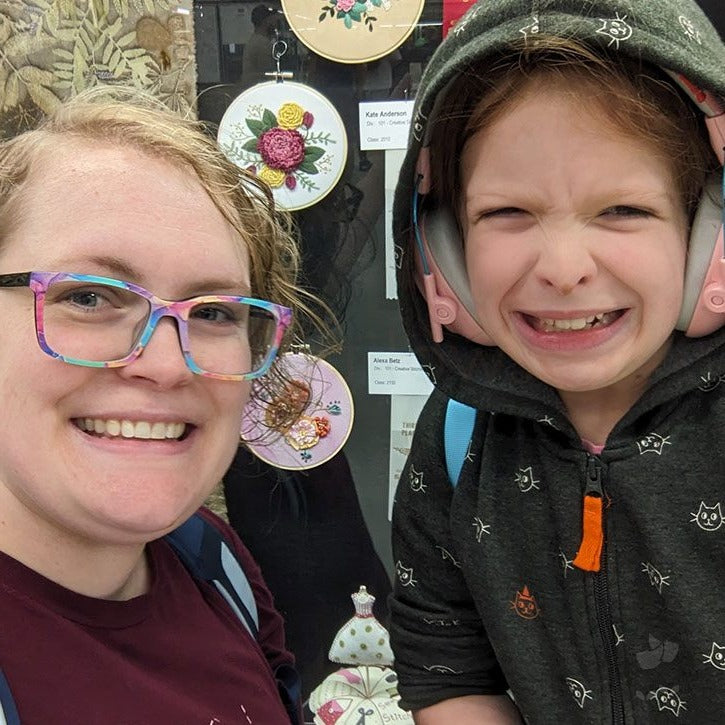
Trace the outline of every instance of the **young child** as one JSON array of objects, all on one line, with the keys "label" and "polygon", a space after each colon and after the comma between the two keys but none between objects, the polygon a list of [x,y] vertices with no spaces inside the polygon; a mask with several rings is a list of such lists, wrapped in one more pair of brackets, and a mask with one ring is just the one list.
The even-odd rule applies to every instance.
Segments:
[{"label": "young child", "polygon": [[[645,723],[675,720],[703,725],[725,719],[725,510],[720,428],[725,420],[725,267],[721,226],[723,149],[725,145],[725,46],[700,10],[691,0],[596,0],[591,2],[488,0],[479,2],[455,26],[427,67],[417,100],[411,143],[395,194],[394,230],[402,257],[398,289],[406,333],[436,389],[423,412],[397,493],[392,532],[397,579],[391,606],[391,633],[404,706],[415,711],[417,723]],[[458,482],[446,472],[443,428],[448,397],[478,410]]]}]

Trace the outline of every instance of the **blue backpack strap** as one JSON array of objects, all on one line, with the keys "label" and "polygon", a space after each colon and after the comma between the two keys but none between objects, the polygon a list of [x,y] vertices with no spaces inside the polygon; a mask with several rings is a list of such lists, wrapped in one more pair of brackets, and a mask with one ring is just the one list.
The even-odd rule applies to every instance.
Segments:
[{"label": "blue backpack strap", "polygon": [[20,725],[20,720],[16,705],[6,678],[1,669],[0,672],[0,725]]},{"label": "blue backpack strap", "polygon": [[[258,611],[251,586],[246,575],[220,530],[197,512],[182,525],[164,537],[172,547],[187,568],[195,578],[209,583],[217,589],[255,640],[258,636],[259,626]],[[301,680],[293,665],[283,664],[276,667],[275,676],[280,696],[293,725],[300,725]]]},{"label": "blue backpack strap", "polygon": [[258,633],[258,613],[252,590],[246,575],[218,529],[203,518],[199,513],[195,513],[190,519],[173,531],[167,534],[165,538],[195,578],[208,582],[217,589],[255,640]]},{"label": "blue backpack strap", "polygon": [[455,488],[458,482],[463,463],[467,454],[476,418],[476,409],[450,398],[447,404],[444,423],[444,450],[447,470],[451,486]]}]

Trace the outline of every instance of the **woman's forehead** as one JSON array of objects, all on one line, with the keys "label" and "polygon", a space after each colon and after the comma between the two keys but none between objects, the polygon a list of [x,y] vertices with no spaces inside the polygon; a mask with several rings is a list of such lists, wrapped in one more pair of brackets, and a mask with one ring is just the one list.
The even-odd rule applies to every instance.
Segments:
[{"label": "woman's forehead", "polygon": [[[29,263],[78,258],[116,257],[133,261],[136,267],[166,267],[188,276],[191,267],[206,276],[225,276],[231,279],[248,278],[248,259],[245,246],[236,231],[217,208],[195,174],[188,169],[136,150],[122,147],[74,144],[45,155],[36,161],[20,195],[18,224],[0,255],[25,256]],[[12,250],[15,239],[23,248]]]}]

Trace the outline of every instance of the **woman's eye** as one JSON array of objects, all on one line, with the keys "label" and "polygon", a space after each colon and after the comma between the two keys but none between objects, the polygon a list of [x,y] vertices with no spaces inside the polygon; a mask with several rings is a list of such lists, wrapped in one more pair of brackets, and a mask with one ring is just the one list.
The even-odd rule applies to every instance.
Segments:
[{"label": "woman's eye", "polygon": [[230,322],[234,323],[238,321],[239,315],[230,310],[223,307],[211,306],[197,307],[193,310],[192,317],[198,320],[215,323],[226,323]]},{"label": "woman's eye", "polygon": [[65,299],[67,302],[80,308],[91,310],[97,310],[105,305],[109,304],[109,299],[103,294],[93,290],[80,289],[80,290],[71,291],[66,294]]},{"label": "woman's eye", "polygon": [[68,300],[80,306],[95,307],[101,302],[95,293],[85,291],[87,292],[77,292],[70,295],[69,296]]}]

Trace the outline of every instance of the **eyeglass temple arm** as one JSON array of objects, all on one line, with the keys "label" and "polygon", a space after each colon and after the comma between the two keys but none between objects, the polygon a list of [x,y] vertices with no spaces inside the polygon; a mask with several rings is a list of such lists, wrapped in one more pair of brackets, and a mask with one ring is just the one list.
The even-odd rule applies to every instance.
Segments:
[{"label": "eyeglass temple arm", "polygon": [[31,272],[24,272],[22,273],[18,273],[4,274],[0,275],[0,287],[25,287],[29,286],[31,276]]}]

